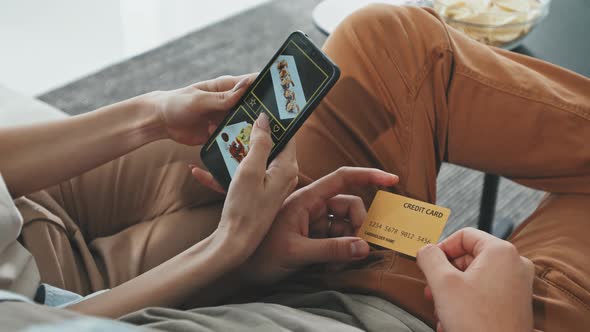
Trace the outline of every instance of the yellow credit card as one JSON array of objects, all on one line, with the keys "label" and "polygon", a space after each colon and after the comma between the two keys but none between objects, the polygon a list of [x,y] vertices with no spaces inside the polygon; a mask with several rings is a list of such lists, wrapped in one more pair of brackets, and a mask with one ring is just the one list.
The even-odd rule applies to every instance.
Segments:
[{"label": "yellow credit card", "polygon": [[359,231],[358,236],[371,243],[408,255],[415,257],[419,249],[430,243],[436,244],[451,213],[449,209],[379,190],[369,210],[366,219]]}]

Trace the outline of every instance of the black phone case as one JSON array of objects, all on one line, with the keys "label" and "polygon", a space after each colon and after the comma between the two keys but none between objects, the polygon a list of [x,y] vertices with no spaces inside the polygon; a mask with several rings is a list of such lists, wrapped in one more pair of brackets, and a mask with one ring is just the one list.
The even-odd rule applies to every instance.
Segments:
[{"label": "black phone case", "polygon": [[[308,35],[299,30],[291,33],[284,43],[280,46],[267,64],[259,73],[265,73],[273,63],[274,59],[279,56],[281,51],[293,37],[295,35],[299,36],[313,47],[316,56],[320,57],[332,67],[333,73],[326,84],[313,100],[309,101],[304,112],[298,118],[284,135],[282,139],[276,142],[276,147],[271,153],[267,161],[267,165],[279,154],[305,121],[311,114],[334,85],[340,77],[340,69],[322,50],[315,45]],[[204,157],[206,150],[202,149],[200,155],[202,160],[207,168],[222,187],[227,190],[229,186],[229,182],[222,181],[216,173],[220,171],[215,168],[222,165],[208,165]],[[213,142],[224,127],[220,125],[203,146],[207,146]],[[240,105],[248,94],[252,91],[254,84],[258,78],[258,76],[236,105]],[[221,122],[223,125],[234,113],[238,111],[238,107],[234,107]]]}]

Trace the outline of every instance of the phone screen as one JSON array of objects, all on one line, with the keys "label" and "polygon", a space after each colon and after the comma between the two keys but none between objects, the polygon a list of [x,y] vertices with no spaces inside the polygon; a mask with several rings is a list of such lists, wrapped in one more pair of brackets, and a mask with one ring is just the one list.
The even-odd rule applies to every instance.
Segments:
[{"label": "phone screen", "polygon": [[337,78],[337,67],[315,46],[304,36],[294,32],[253,83],[249,89],[230,115],[224,121],[209,142],[204,146],[201,154],[204,162],[213,174],[223,185],[230,182],[239,164],[246,156],[250,148],[250,133],[254,122],[262,111],[269,115],[271,136],[274,144],[273,151],[281,147],[281,141],[290,138],[296,130],[302,117],[309,111],[310,104],[319,98],[323,97]]}]

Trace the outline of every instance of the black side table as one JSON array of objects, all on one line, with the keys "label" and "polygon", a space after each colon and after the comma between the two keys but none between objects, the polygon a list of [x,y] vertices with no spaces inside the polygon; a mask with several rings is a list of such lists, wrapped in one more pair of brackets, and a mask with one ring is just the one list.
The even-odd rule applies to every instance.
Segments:
[{"label": "black side table", "polygon": [[[525,38],[524,43],[512,51],[530,56],[564,67],[590,78],[590,37],[588,33],[590,29],[590,0],[552,0],[549,16],[533,31]],[[484,178],[484,184],[479,215],[478,228],[504,238],[511,229],[493,229],[493,223],[500,177],[493,174],[486,174]]]}]

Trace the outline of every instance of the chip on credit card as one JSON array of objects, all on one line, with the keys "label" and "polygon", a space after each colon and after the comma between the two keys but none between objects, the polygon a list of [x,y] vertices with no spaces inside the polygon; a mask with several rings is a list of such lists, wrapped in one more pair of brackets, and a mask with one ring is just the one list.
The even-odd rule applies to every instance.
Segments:
[{"label": "chip on credit card", "polygon": [[396,251],[411,256],[416,257],[418,250],[429,243],[436,244],[451,213],[450,209],[431,204],[384,191],[378,191],[370,207],[365,220],[359,231],[358,236],[370,243]]}]

